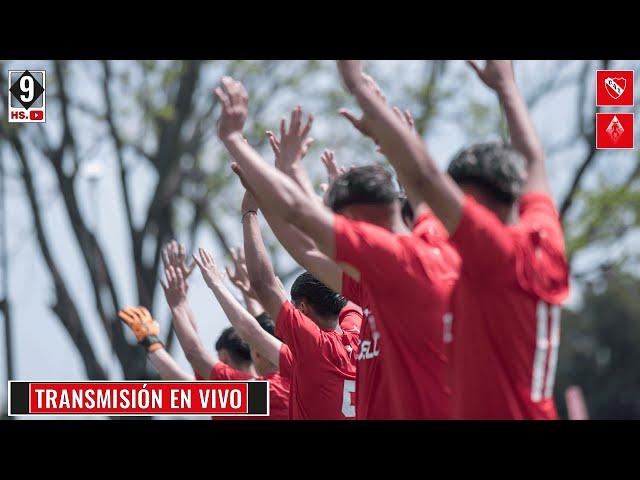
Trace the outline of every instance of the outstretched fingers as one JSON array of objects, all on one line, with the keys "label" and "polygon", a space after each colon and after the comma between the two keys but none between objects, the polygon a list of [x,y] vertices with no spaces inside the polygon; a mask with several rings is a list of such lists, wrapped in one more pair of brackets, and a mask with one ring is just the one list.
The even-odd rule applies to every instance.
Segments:
[{"label": "outstretched fingers", "polygon": [[344,108],[339,110],[339,114],[346,118],[348,120],[349,120],[356,129],[360,130],[360,119],[355,116],[350,110]]}]

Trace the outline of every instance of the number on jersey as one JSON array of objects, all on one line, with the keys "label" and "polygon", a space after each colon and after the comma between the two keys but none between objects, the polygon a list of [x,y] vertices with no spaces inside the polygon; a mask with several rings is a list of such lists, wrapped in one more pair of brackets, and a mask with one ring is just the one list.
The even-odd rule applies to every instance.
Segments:
[{"label": "number on jersey", "polygon": [[[537,321],[536,348],[534,358],[531,391],[531,399],[535,402],[541,401],[542,399],[551,397],[555,380],[560,334],[560,306],[556,305],[550,305],[544,302],[539,302],[537,308]],[[550,332],[548,327],[550,322]]]},{"label": "number on jersey", "polygon": [[356,384],[354,380],[344,380],[343,395],[342,414],[348,418],[356,416],[356,412],[355,407],[352,402],[352,395],[356,390]]}]

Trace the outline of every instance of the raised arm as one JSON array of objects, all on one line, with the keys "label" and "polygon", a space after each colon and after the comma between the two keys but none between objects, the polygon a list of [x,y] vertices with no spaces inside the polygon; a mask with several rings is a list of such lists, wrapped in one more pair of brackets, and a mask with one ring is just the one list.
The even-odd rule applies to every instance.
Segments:
[{"label": "raised arm", "polygon": [[143,307],[129,307],[120,311],[118,315],[133,332],[140,344],[144,347],[147,352],[147,357],[158,371],[162,380],[194,380],[194,376],[187,373],[182,370],[172,357],[165,349],[159,338],[159,323],[153,319],[149,311]]},{"label": "raised arm", "polygon": [[189,318],[192,317],[191,309],[187,301],[187,286],[181,270],[169,265],[165,270],[167,283],[161,282],[165,295],[173,316],[173,323],[177,338],[184,352],[187,359],[196,373],[207,380],[216,362],[214,358],[207,350],[201,341]]},{"label": "raised arm", "polygon": [[338,67],[346,86],[355,97],[363,111],[363,115],[360,119],[347,110],[341,110],[341,114],[347,118],[358,130],[375,141],[393,166],[411,202],[425,201],[441,220],[449,232],[454,231],[461,217],[463,200],[463,193],[455,183],[445,172],[441,172],[422,141],[416,136],[385,102],[378,92],[374,81],[362,72],[361,62],[356,60],[338,61]]},{"label": "raised arm", "polygon": [[267,136],[275,155],[275,167],[293,179],[300,187],[304,191],[312,198],[316,198],[316,194],[305,170],[302,165],[302,160],[308,151],[311,144],[314,140],[308,136],[312,126],[313,120],[313,115],[309,114],[307,121],[303,126],[302,121],[303,114],[301,107],[297,106],[292,112],[288,129],[284,116],[281,120],[280,127],[280,139],[278,139],[273,132],[267,130]]},{"label": "raised arm", "polygon": [[[196,265],[193,261],[188,265],[186,261],[186,250],[184,244],[178,244],[175,239],[165,245],[161,252],[161,256],[165,270],[170,266],[173,266],[176,271],[180,270],[183,277],[186,289],[188,289],[188,284],[187,279],[193,271]],[[198,331],[194,315],[190,307],[187,302],[186,309],[189,321],[194,331]]]},{"label": "raised arm", "polygon": [[273,319],[277,318],[283,303],[287,300],[287,296],[277,279],[263,241],[257,215],[258,206],[252,194],[246,191],[242,203],[242,217],[245,258],[250,282],[261,304]]},{"label": "raised arm", "polygon": [[216,297],[227,317],[241,338],[275,365],[279,365],[279,355],[282,342],[264,330],[253,316],[238,302],[224,285],[224,276],[217,268],[211,255],[204,249],[199,248],[199,258],[194,255],[195,260],[207,285]]},{"label": "raised arm", "polygon": [[291,222],[315,241],[319,249],[332,258],[336,247],[333,229],[333,213],[319,202],[305,193],[296,183],[284,174],[266,163],[260,156],[243,138],[242,129],[248,113],[248,96],[242,85],[228,77],[222,79],[222,88],[217,88],[216,93],[222,105],[222,112],[217,133],[236,163],[231,167],[249,184],[260,203],[270,210],[279,212],[284,221]]},{"label": "raised arm", "polygon": [[[275,236],[294,259],[299,264],[321,281],[336,291],[341,291],[342,275],[342,269],[330,258],[319,250],[315,242],[295,226],[283,220],[276,211],[270,210],[264,205],[259,205]],[[285,119],[281,121],[281,136],[279,140],[272,132],[266,132],[275,156],[275,167],[290,177],[306,192],[309,197],[322,201],[315,193],[308,180],[301,162],[302,158],[306,155],[309,142],[307,136],[311,127],[313,118],[310,114],[305,127],[301,128],[302,109],[298,106],[292,113],[289,129],[286,128]],[[335,164],[333,153],[326,150],[321,159],[327,168],[330,182],[340,173],[339,167]],[[248,189],[245,198],[253,199],[253,196]],[[249,239],[245,235],[245,242]]]},{"label": "raised arm", "polygon": [[496,92],[504,109],[509,129],[512,144],[525,158],[527,162],[527,179],[523,187],[523,193],[532,192],[550,192],[547,176],[545,170],[545,157],[543,147],[537,135],[525,102],[516,84],[512,60],[487,60],[485,65],[482,69],[476,61],[468,61],[469,65],[475,70],[479,77],[485,84]]},{"label": "raised arm", "polygon": [[263,213],[266,220],[280,244],[284,247],[296,262],[312,274],[316,278],[336,292],[340,292],[342,284],[342,268],[333,260],[319,250],[313,240],[307,236],[294,226],[281,220],[278,216],[267,210],[263,209]]},{"label": "raised arm", "polygon": [[255,317],[257,317],[265,311],[257,297],[250,283],[244,255],[244,250],[241,248],[232,248],[231,253],[234,266],[234,272],[226,265],[225,270],[230,280],[242,293],[246,308],[249,313]]}]

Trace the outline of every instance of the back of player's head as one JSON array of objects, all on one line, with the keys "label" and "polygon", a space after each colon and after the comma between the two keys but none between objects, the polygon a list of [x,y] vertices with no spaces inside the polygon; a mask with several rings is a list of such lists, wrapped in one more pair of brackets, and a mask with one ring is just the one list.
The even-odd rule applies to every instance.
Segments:
[{"label": "back of player's head", "polygon": [[490,142],[474,144],[464,149],[455,156],[448,167],[448,174],[460,185],[469,184],[481,188],[496,202],[500,204],[511,205],[519,198],[526,178],[526,162],[522,155],[512,146],[501,141]]},{"label": "back of player's head", "polygon": [[293,303],[297,306],[303,301],[307,303],[312,307],[316,314],[322,317],[328,317],[337,316],[346,305],[347,301],[343,296],[337,293],[314,277],[308,272],[304,272],[296,278],[291,288],[291,295]]},{"label": "back of player's head", "polygon": [[275,324],[271,316],[268,313],[264,312],[255,317],[258,322],[263,329],[264,330],[271,335],[275,337]]},{"label": "back of player's head", "polygon": [[354,205],[377,205],[386,206],[391,204],[398,199],[398,192],[394,184],[392,175],[382,165],[368,165],[352,168],[335,179],[332,183],[326,195],[326,203],[333,211],[338,213],[347,206]]},{"label": "back of player's head", "polygon": [[246,365],[247,363],[251,363],[252,360],[250,348],[248,344],[242,340],[233,327],[229,327],[224,330],[216,342],[215,347],[216,351],[220,352],[221,350],[225,350],[228,354],[233,362],[239,365]]}]

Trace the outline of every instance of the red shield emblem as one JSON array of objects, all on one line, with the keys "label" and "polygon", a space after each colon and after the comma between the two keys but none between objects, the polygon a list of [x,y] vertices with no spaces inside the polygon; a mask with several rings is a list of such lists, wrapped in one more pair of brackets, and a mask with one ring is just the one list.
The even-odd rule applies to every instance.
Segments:
[{"label": "red shield emblem", "polygon": [[624,92],[626,88],[626,79],[622,77],[607,77],[604,81],[606,90],[609,95],[614,99],[618,99]]},{"label": "red shield emblem", "polygon": [[596,70],[596,106],[628,106],[630,107],[634,105],[634,70]]}]

